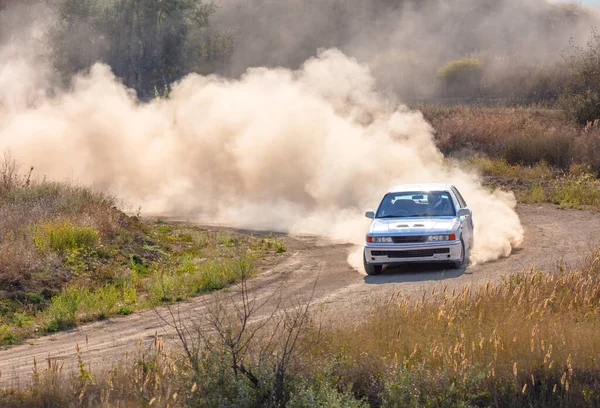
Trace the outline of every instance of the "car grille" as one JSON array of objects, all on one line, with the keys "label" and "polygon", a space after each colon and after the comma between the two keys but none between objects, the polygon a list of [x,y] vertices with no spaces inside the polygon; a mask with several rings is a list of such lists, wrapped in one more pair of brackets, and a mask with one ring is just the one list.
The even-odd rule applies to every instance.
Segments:
[{"label": "car grille", "polygon": [[397,237],[392,237],[392,241],[397,244],[404,243],[420,243],[427,242],[428,240],[428,236],[395,236]]},{"label": "car grille", "polygon": [[389,258],[411,258],[432,257],[437,254],[450,254],[450,248],[437,248],[435,249],[412,250],[402,251],[376,251],[378,250],[371,251],[371,256],[386,256]]}]

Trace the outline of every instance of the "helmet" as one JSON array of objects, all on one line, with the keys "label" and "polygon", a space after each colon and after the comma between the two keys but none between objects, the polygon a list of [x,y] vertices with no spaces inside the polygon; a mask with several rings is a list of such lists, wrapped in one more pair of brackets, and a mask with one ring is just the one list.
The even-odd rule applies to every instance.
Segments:
[{"label": "helmet", "polygon": [[428,195],[428,200],[430,205],[435,206],[437,206],[441,204],[442,202],[442,194],[439,192],[430,192]]}]

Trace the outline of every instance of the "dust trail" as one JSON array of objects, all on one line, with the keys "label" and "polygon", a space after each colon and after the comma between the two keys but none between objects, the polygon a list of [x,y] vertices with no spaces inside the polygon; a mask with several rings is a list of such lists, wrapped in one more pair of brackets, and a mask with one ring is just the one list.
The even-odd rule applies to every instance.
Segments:
[{"label": "dust trail", "polygon": [[0,149],[9,149],[25,165],[35,165],[38,173],[57,180],[72,179],[111,191],[150,212],[163,212],[237,226],[311,233],[361,244],[368,221],[363,217],[364,210],[375,207],[383,193],[392,185],[409,182],[454,182],[475,211],[476,223],[474,261],[481,262],[508,255],[523,240],[523,230],[514,209],[514,197],[506,193],[490,193],[483,189],[475,176],[445,165],[433,141],[433,131],[420,114],[376,94],[374,80],[367,67],[332,48],[307,61],[298,70],[254,68],[249,70],[238,80],[190,75],[174,86],[170,98],[141,104],[132,91],[123,86],[105,65],[95,65],[88,74],[77,77],[68,91],[53,87],[45,72],[16,57],[0,61]]}]

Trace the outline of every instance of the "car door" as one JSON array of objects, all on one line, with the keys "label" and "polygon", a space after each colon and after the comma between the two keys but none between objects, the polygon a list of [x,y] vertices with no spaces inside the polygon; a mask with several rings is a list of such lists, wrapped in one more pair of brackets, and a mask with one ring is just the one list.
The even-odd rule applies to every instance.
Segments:
[{"label": "car door", "polygon": [[[464,239],[466,245],[471,246],[473,242],[473,233],[474,227],[472,213],[469,215],[461,217],[462,231]],[[470,210],[466,202],[456,187],[452,187],[452,191],[457,200],[459,204],[460,208],[465,208]]]}]

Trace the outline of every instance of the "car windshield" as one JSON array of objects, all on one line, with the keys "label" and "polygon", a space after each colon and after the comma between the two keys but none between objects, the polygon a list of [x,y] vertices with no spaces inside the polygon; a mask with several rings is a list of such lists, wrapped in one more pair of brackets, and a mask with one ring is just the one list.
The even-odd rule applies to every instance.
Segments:
[{"label": "car windshield", "polygon": [[448,192],[404,192],[400,193],[391,193],[386,195],[383,199],[377,212],[376,218],[391,218],[422,217],[455,216],[455,209],[451,198]]}]

